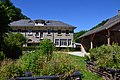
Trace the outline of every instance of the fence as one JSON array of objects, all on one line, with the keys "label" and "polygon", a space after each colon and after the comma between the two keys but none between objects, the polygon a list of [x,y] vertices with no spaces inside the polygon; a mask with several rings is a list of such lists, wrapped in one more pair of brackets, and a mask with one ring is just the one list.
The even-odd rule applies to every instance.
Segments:
[{"label": "fence", "polygon": [[82,73],[76,70],[77,71],[72,72],[74,73],[68,76],[61,75],[55,76],[44,76],[32,77],[31,73],[29,71],[26,75],[25,73],[26,77],[18,77],[14,79],[17,80],[62,80],[60,79],[67,80],[82,80],[81,77],[82,77]]}]

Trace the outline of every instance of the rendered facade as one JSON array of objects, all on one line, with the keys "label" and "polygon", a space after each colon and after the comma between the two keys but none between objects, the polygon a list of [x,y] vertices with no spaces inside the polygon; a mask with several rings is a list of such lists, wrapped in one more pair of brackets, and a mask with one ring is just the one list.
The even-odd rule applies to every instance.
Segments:
[{"label": "rendered facade", "polygon": [[25,46],[34,46],[40,43],[40,41],[44,39],[48,39],[52,41],[53,43],[54,41],[55,46],[58,47],[72,47],[72,43],[73,39],[74,30],[76,27],[70,25],[60,21],[50,20],[26,20],[22,19],[24,20],[15,21],[11,23],[10,24],[11,29],[12,27],[12,32],[16,33],[18,32],[24,35],[27,39],[27,45]]}]

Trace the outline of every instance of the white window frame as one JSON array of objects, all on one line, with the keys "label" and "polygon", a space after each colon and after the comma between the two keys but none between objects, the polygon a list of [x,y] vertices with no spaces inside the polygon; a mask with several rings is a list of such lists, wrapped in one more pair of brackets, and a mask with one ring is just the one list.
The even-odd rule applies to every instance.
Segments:
[{"label": "white window frame", "polygon": [[72,40],[70,39],[68,39],[68,45],[69,47],[72,43]]},{"label": "white window frame", "polygon": [[60,42],[59,44],[60,40],[59,39],[55,39],[55,45],[58,46],[59,46]]},{"label": "white window frame", "polygon": [[60,39],[60,46],[67,46],[67,39]]}]

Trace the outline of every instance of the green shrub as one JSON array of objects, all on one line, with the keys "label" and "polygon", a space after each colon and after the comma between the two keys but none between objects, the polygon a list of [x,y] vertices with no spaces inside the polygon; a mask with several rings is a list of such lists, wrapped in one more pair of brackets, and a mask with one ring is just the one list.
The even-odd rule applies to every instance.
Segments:
[{"label": "green shrub", "polygon": [[44,55],[42,55],[38,52],[40,51],[35,51],[37,52],[33,52],[26,54],[25,54],[18,59],[19,60],[12,62],[14,61],[10,61],[10,63],[8,60],[8,64],[4,65],[2,64],[1,68],[0,69],[0,73],[4,73],[2,74],[0,74],[0,78],[3,80],[4,79],[8,79],[19,76],[24,76],[24,73],[28,71],[32,72],[32,75],[35,76],[56,75],[63,74],[67,75],[71,73],[75,70],[80,70],[78,66],[80,65],[76,64],[74,60],[70,58],[72,57],[67,54],[64,54],[64,55],[61,53],[53,53],[52,57],[53,56],[50,60],[47,60],[47,57]]},{"label": "green shrub", "polygon": [[0,60],[1,62],[4,58],[5,60],[5,56],[1,50],[0,55]]},{"label": "green shrub", "polygon": [[32,51],[39,49],[39,47],[37,46],[29,46],[25,47],[22,47],[22,51],[29,51],[27,50]]},{"label": "green shrub", "polygon": [[11,72],[9,68],[13,63],[14,62],[10,59],[6,59],[2,61],[0,65],[1,65],[0,68],[0,74],[1,72],[0,76],[0,80],[9,80],[12,76]]},{"label": "green shrub", "polygon": [[[120,68],[120,63],[119,65],[120,61],[120,46],[116,45],[118,44],[113,44],[112,46],[108,45],[103,45],[101,46],[90,50],[90,60],[94,62],[100,67],[101,66],[115,68]],[[115,60],[114,58],[115,56]],[[114,53],[116,54],[113,54]]]},{"label": "green shrub", "polygon": [[4,37],[4,44],[5,42],[3,49],[3,53],[4,53],[6,57],[13,59],[18,59],[21,54],[22,56],[22,52],[21,48],[23,44],[24,44],[26,39],[25,38],[22,34],[16,33],[18,34],[8,33],[7,36]]},{"label": "green shrub", "polygon": [[44,40],[40,42],[40,50],[43,55],[46,55],[48,60],[52,57],[52,53],[53,53],[54,46],[53,42],[52,42],[48,39],[44,39]]}]

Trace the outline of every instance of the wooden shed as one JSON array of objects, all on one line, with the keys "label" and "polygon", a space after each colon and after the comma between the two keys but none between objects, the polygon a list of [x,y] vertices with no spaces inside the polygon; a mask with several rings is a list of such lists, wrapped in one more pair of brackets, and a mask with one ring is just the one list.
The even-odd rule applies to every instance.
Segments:
[{"label": "wooden shed", "polygon": [[114,43],[118,43],[120,46],[120,10],[118,10],[118,15],[115,16],[109,19],[104,25],[89,31],[78,38],[80,38],[81,45],[85,48],[84,49],[87,51],[92,48],[98,47],[104,44],[112,45],[110,44]]}]

